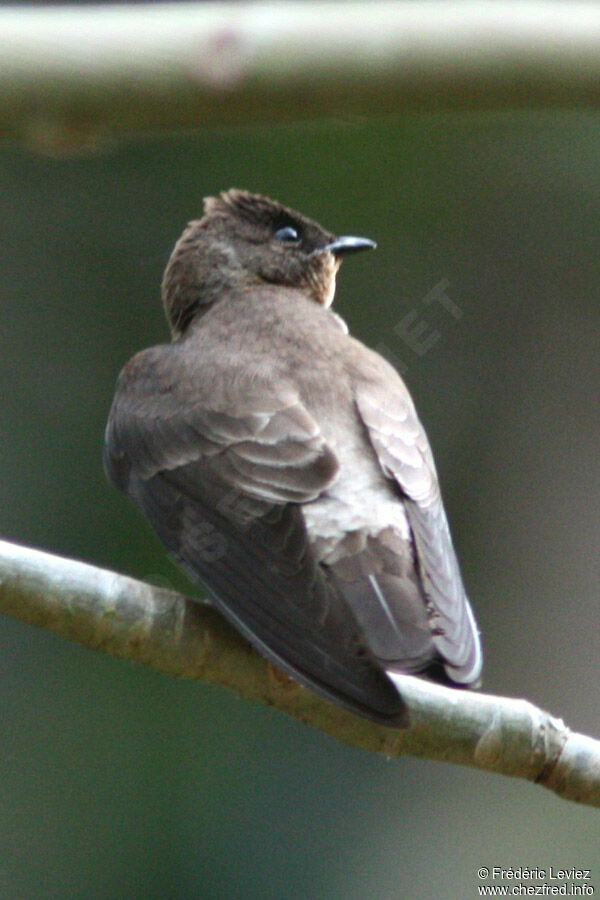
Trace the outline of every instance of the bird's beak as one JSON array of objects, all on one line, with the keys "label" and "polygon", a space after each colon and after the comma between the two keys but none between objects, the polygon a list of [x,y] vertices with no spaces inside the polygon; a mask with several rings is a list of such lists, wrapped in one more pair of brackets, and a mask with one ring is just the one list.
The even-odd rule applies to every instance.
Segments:
[{"label": "bird's beak", "polygon": [[343,236],[334,239],[332,242],[314,251],[315,254],[330,252],[336,257],[341,257],[347,254],[356,252],[366,249],[373,249],[377,246],[375,242],[367,238],[348,236]]}]

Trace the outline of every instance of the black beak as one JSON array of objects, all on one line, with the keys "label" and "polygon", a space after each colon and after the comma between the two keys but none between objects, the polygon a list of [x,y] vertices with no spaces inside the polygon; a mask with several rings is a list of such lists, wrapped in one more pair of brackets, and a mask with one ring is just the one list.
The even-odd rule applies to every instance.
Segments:
[{"label": "black beak", "polygon": [[329,252],[337,257],[341,257],[347,254],[357,252],[361,250],[376,248],[376,243],[370,239],[350,236],[344,236],[333,239],[335,240],[325,246],[314,251],[316,253],[322,253]]}]

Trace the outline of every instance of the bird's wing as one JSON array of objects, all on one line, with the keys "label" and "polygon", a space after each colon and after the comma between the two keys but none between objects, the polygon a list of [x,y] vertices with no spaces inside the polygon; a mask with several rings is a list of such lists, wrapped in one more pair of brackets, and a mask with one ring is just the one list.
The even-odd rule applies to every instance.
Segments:
[{"label": "bird's wing", "polygon": [[356,404],[383,472],[396,483],[402,495],[414,542],[417,567],[425,598],[433,644],[444,662],[446,671],[453,682],[468,684],[476,682],[480,675],[482,659],[478,632],[461,577],[440,492],[433,456],[424,430],[418,418],[409,394],[401,381],[394,379],[395,387],[387,378],[385,384],[380,380],[361,381],[356,390]]},{"label": "bird's wing", "polygon": [[170,347],[158,347],[138,354],[124,368],[119,378],[115,399],[107,427],[105,462],[109,476],[123,490],[132,466],[145,480],[164,470],[171,471],[201,461],[233,489],[262,501],[285,502],[305,502],[315,498],[335,477],[338,467],[336,458],[327,446],[317,424],[304,407],[293,389],[284,385],[275,387],[268,379],[245,378],[238,372],[234,401],[226,394],[211,393],[204,388],[202,372],[195,376],[182,371],[176,355],[169,353]]},{"label": "bird's wing", "polygon": [[195,581],[208,590],[218,608],[262,652],[300,680],[326,696],[374,718],[399,724],[405,717],[405,707],[388,678],[368,656],[358,628],[333,585],[314,560],[298,503],[312,500],[336,478],[338,463],[318,428],[292,388],[251,380],[237,385],[235,404],[222,397],[214,407],[201,390],[178,391],[179,380],[162,376],[158,382],[171,388],[157,395],[155,372],[165,361],[148,350],[134,359],[122,372],[106,432],[105,463],[109,476],[144,512],[173,557]]}]

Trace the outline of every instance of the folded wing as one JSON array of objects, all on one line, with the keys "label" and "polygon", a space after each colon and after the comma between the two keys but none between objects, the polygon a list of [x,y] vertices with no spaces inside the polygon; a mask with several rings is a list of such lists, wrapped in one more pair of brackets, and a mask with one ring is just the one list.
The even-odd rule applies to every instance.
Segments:
[{"label": "folded wing", "polygon": [[[400,725],[405,715],[404,704],[392,684],[368,652],[356,622],[326,571],[315,562],[299,505],[316,497],[335,480],[339,466],[318,427],[292,388],[253,381],[237,385],[235,405],[225,397],[207,399],[202,389],[180,391],[177,371],[170,379],[169,348],[156,348],[136,356],[123,370],[106,430],[105,465],[110,478],[143,510],[172,556],[194,580],[208,590],[218,608],[262,652],[301,681],[346,706],[378,720]],[[153,375],[159,368],[164,391],[157,395]]]},{"label": "folded wing", "polygon": [[[376,381],[366,381],[358,386],[356,393],[357,407],[382,470],[397,486],[403,500],[414,543],[417,574],[421,584],[432,644],[442,661],[448,678],[459,685],[476,683],[481,673],[482,657],[477,629],[458,566],[440,493],[434,462],[426,436],[407,391],[399,381],[396,390],[390,391],[389,383],[384,387]],[[388,605],[394,605],[394,596],[389,596]]]}]

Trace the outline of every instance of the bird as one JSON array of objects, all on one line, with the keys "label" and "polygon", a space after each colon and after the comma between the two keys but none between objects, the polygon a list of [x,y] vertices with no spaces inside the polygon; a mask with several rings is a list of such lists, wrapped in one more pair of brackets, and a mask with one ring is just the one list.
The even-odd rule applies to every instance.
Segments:
[{"label": "bird", "polygon": [[172,341],[140,351],[122,368],[105,432],[104,464],[109,480],[142,510],[176,564],[207,593],[213,605],[262,655],[301,684],[354,713],[390,727],[404,727],[410,719],[401,688],[403,675],[417,675],[456,687],[478,686],[482,665],[480,637],[455,554],[430,446],[405,382],[386,359],[350,335],[343,319],[331,309],[339,267],[345,256],[377,246],[370,239],[332,234],[305,216],[262,195],[232,188],[205,200],[202,218],[189,222],[171,253],[162,281],[162,298]]}]

